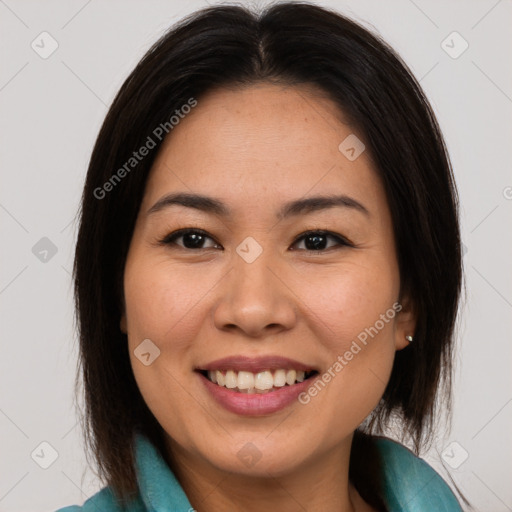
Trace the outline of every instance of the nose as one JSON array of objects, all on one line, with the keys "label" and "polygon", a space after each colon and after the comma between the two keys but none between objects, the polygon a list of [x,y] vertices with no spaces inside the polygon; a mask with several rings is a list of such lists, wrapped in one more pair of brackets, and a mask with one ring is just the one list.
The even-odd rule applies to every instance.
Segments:
[{"label": "nose", "polygon": [[214,323],[219,330],[242,333],[247,337],[260,339],[272,334],[276,334],[293,328],[297,319],[297,309],[294,299],[294,293],[286,282],[285,275],[263,255],[251,263],[247,263],[235,254],[233,268],[226,276],[218,290],[219,299],[214,312]]}]

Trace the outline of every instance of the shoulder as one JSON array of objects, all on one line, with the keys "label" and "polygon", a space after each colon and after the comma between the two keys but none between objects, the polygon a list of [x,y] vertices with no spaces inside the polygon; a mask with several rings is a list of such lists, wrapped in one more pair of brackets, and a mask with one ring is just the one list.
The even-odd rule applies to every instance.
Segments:
[{"label": "shoulder", "polygon": [[146,512],[146,509],[139,499],[133,501],[126,507],[122,507],[109,487],[105,487],[88,499],[85,502],[82,506],[74,505],[58,509],[56,512],[96,512],[100,511],[105,512]]},{"label": "shoulder", "polygon": [[382,459],[382,475],[385,494],[392,512],[419,512],[435,510],[437,512],[458,512],[462,510],[452,490],[437,472],[426,462],[403,445],[385,437],[375,437],[374,439]]},{"label": "shoulder", "polygon": [[59,509],[55,512],[147,512],[155,510],[191,510],[189,501],[179,483],[154,444],[142,434],[137,433],[134,444],[135,466],[137,482],[137,495],[128,503],[123,505],[116,497],[111,487],[106,487],[91,497],[81,506],[75,505]]}]

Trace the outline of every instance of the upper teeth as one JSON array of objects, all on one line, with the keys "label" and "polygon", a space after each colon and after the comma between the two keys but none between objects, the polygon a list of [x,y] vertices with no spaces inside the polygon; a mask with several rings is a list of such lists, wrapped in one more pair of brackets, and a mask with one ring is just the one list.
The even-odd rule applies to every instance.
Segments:
[{"label": "upper teeth", "polygon": [[275,387],[278,388],[287,385],[292,385],[298,382],[303,382],[305,378],[305,371],[277,369],[273,373],[268,370],[257,373],[253,373],[245,371],[238,372],[233,370],[223,371],[208,371],[208,377],[212,382],[230,389],[238,388],[239,391],[254,392],[270,390]]}]

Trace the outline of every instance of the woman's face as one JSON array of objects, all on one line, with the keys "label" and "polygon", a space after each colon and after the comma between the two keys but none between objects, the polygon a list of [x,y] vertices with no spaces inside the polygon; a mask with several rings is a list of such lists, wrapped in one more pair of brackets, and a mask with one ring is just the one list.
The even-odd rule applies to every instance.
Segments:
[{"label": "woman's face", "polygon": [[[174,457],[220,470],[255,475],[285,475],[307,463],[319,462],[350,445],[352,433],[379,402],[390,376],[396,350],[406,346],[405,336],[414,332],[411,316],[397,306],[400,282],[391,220],[383,186],[350,126],[341,123],[335,104],[308,89],[261,84],[238,90],[217,90],[200,99],[197,106],[175,127],[163,145],[150,174],[130,246],[124,276],[125,312],[120,325],[127,334],[133,371],[144,400],[168,436],[168,445]],[[170,198],[174,194],[199,195],[202,199]],[[191,232],[169,237],[171,233],[185,228]],[[299,383],[304,371],[313,372],[311,377]]]}]

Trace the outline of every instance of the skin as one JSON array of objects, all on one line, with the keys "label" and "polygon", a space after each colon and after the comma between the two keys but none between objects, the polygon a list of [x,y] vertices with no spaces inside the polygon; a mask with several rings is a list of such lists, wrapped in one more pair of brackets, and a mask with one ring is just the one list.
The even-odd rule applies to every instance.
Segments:
[{"label": "skin", "polygon": [[[260,417],[246,417],[229,412],[213,401],[194,369],[217,359],[235,355],[257,356],[275,354],[302,362],[325,372],[359,335],[399,300],[400,282],[391,218],[384,190],[367,151],[351,162],[337,147],[354,130],[345,123],[336,105],[312,88],[262,83],[239,89],[218,89],[199,99],[197,107],[176,126],[162,146],[150,174],[129,249],[124,276],[125,309],[120,328],[127,333],[133,371],[142,395],[167,435],[167,459],[196,510],[206,512],[223,510],[340,511],[371,511],[347,478],[353,432],[380,400],[391,373],[395,352],[407,346],[406,335],[414,333],[414,318],[404,296],[400,299],[403,309],[306,405],[295,402],[279,412]],[[347,207],[334,207],[278,220],[275,214],[285,202],[311,196],[344,194],[364,205],[369,214]],[[175,204],[148,215],[148,210],[164,195],[174,192],[199,193],[220,199],[233,213],[224,217]],[[341,245],[328,237],[326,249],[306,251],[305,239],[296,240],[307,230],[324,229],[347,238],[355,247]],[[158,242],[180,228],[200,228],[208,233],[201,249],[186,249],[182,237],[167,245]],[[143,366],[133,352],[148,337],[162,353],[150,366]],[[235,248],[249,235],[264,249],[252,264],[241,258]],[[250,441],[262,457],[248,469],[236,454]]]}]

